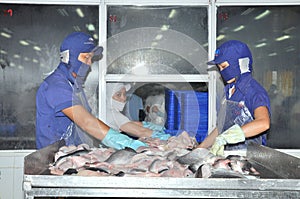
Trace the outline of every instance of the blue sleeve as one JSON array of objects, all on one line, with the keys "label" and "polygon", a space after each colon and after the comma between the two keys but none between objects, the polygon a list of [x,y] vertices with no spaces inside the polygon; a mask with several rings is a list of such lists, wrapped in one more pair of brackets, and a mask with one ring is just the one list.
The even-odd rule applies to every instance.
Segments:
[{"label": "blue sleeve", "polygon": [[253,97],[252,102],[252,107],[253,113],[252,113],[254,116],[254,110],[259,107],[262,106],[268,107],[267,108],[269,112],[269,115],[271,115],[270,101],[268,95],[264,89],[262,88],[257,91]]},{"label": "blue sleeve", "polygon": [[55,84],[51,84],[48,88],[48,94],[47,99],[48,97],[48,102],[53,108],[55,110],[56,116],[62,116],[64,115],[61,111],[66,108],[72,107],[73,106],[79,104],[77,97],[74,94],[72,86],[67,82],[56,82]]}]

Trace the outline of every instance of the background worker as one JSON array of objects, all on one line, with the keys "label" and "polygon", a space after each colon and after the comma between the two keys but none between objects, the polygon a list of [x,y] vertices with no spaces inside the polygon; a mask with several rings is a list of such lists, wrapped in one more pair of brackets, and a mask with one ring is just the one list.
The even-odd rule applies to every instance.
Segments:
[{"label": "background worker", "polygon": [[128,147],[135,150],[141,146],[147,146],[142,142],[138,141],[121,134],[117,131],[111,128],[103,122],[91,114],[91,109],[86,98],[83,86],[87,75],[91,68],[92,61],[97,61],[101,59],[103,48],[99,46],[95,46],[93,39],[90,35],[80,32],[74,32],[67,36],[63,41],[60,48],[61,61],[55,71],[48,76],[42,83],[39,88],[36,95],[36,144],[37,150],[62,139],[66,140],[66,145],[78,145],[82,143],[93,145],[93,141],[92,137],[102,141],[104,145],[117,149],[121,149]]},{"label": "background worker", "polygon": [[217,65],[218,68],[223,79],[226,84],[224,90],[224,96],[220,104],[220,109],[218,113],[217,128],[214,129],[198,147],[199,148],[207,148],[211,147],[210,151],[216,155],[223,155],[225,145],[227,150],[245,149],[250,142],[255,142],[259,144],[266,144],[266,137],[265,133],[270,127],[270,117],[271,113],[270,106],[270,101],[266,91],[252,76],[252,55],[247,45],[241,41],[231,40],[224,43],[216,49],[214,60],[208,62],[208,65]]},{"label": "background worker", "polygon": [[143,137],[147,137],[158,138],[162,140],[166,140],[171,136],[164,132],[164,126],[154,124],[154,123],[142,121],[132,121],[126,116],[122,112],[126,103],[126,93],[130,88],[130,84],[116,83],[108,83],[107,86],[107,123],[114,128],[131,136],[138,138]]}]

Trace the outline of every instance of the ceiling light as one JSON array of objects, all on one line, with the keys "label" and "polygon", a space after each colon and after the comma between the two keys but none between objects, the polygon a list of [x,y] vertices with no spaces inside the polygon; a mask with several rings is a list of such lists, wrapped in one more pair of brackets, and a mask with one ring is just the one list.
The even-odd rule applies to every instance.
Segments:
[{"label": "ceiling light", "polygon": [[28,46],[30,44],[28,42],[24,40],[20,40],[19,42],[21,45]]},{"label": "ceiling light", "polygon": [[174,17],[177,12],[175,9],[172,9],[168,17],[169,19],[170,17],[170,19]]},{"label": "ceiling light", "polygon": [[33,64],[34,63],[38,63],[38,60],[36,59],[32,59]]},{"label": "ceiling light", "polygon": [[248,9],[241,13],[241,15],[247,15],[253,11],[255,9],[253,8],[248,8]]},{"label": "ceiling light", "polygon": [[289,34],[291,31],[296,29],[295,26],[291,26],[293,27],[288,28],[283,31],[285,34]]},{"label": "ceiling light", "polygon": [[90,31],[95,31],[95,28],[93,24],[86,24],[87,29]]},{"label": "ceiling light", "polygon": [[167,31],[169,29],[169,25],[163,25],[161,28],[162,31]]},{"label": "ceiling light", "polygon": [[159,44],[157,42],[153,42],[152,41],[151,46],[157,46]]},{"label": "ceiling light", "polygon": [[97,34],[93,34],[93,38],[97,40],[98,39],[98,35]]},{"label": "ceiling light", "polygon": [[0,52],[2,54],[7,54],[7,52],[1,49]]},{"label": "ceiling light", "polygon": [[23,70],[24,68],[21,64],[20,66],[19,64],[18,69]]},{"label": "ceiling light", "polygon": [[256,15],[255,20],[258,20],[263,18],[264,17],[265,17],[271,13],[271,11],[269,10],[267,10],[265,11],[257,16]]},{"label": "ceiling light", "polygon": [[80,27],[78,26],[73,26],[74,30],[77,31],[81,31]]},{"label": "ceiling light", "polygon": [[34,46],[33,49],[37,51],[41,51],[41,48],[37,46]]},{"label": "ceiling light", "polygon": [[84,15],[81,9],[79,8],[77,8],[76,10],[76,14],[77,13],[79,17],[83,18],[84,16]]},{"label": "ceiling light", "polygon": [[218,41],[219,41],[225,38],[225,35],[221,35],[223,34],[219,35],[216,39]]},{"label": "ceiling light", "polygon": [[3,32],[1,32],[1,36],[5,37],[6,38],[11,38],[11,35],[7,33]]},{"label": "ceiling light", "polygon": [[255,48],[259,48],[267,45],[265,44],[267,43],[259,43],[261,44],[257,44],[255,47]]},{"label": "ceiling light", "polygon": [[297,50],[295,48],[295,47],[292,46],[288,46],[290,47],[286,48],[286,52],[289,52]]},{"label": "ceiling light", "polygon": [[238,27],[233,30],[233,32],[237,32],[245,28],[245,27],[246,26],[242,25]]},{"label": "ceiling light", "polygon": [[271,57],[273,56],[277,56],[277,53],[275,52],[271,53],[267,55]]},{"label": "ceiling light", "polygon": [[15,67],[17,65],[15,63],[11,62],[10,63],[10,67]]},{"label": "ceiling light", "polygon": [[158,34],[155,38],[155,40],[161,40],[163,36],[164,35]]},{"label": "ceiling light", "polygon": [[63,16],[69,16],[68,12],[63,8],[61,9],[57,9],[58,12]]},{"label": "ceiling light", "polygon": [[284,35],[275,39],[276,41],[280,41],[285,40],[290,38],[290,36],[288,35]]},{"label": "ceiling light", "polygon": [[20,55],[16,54],[12,57],[16,58],[20,58]]}]

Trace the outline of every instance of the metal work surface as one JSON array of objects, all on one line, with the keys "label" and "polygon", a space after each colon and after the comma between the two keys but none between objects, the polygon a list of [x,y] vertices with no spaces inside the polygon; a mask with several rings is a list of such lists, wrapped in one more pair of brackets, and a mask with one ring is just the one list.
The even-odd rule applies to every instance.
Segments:
[{"label": "metal work surface", "polygon": [[26,194],[26,198],[49,196],[57,196],[66,197],[70,196],[77,197],[116,197],[159,198],[245,198],[300,198],[300,180],[294,179],[213,179],[191,178],[168,178],[146,177],[94,177],[72,176],[28,175],[24,175],[24,189]]},{"label": "metal work surface", "polygon": [[201,178],[145,177],[121,177],[111,176],[107,177],[85,176],[59,176],[49,175],[47,166],[60,146],[65,143],[58,142],[45,148],[30,154],[25,158],[23,188],[27,199],[32,199],[35,197],[109,197],[140,198],[300,198],[300,159],[275,150],[270,148],[257,145],[249,145],[247,152],[247,157],[254,165],[257,170],[262,174],[259,179],[229,178],[211,178],[207,179]]}]

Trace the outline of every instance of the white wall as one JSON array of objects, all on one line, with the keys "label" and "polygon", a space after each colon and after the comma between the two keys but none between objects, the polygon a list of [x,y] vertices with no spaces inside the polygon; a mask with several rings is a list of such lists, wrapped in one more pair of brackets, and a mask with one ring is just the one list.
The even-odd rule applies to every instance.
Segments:
[{"label": "white wall", "polygon": [[22,188],[23,179],[24,157],[29,154],[35,151],[33,150],[6,150],[4,151],[0,151],[0,199],[20,199],[24,198],[24,194]]}]

